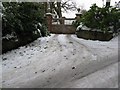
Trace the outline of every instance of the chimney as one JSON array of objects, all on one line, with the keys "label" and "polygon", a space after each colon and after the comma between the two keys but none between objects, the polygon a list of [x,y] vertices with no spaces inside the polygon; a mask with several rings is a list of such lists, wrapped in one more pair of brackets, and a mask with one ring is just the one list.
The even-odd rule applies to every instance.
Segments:
[{"label": "chimney", "polygon": [[112,0],[106,0],[106,7],[110,7],[110,1]]}]

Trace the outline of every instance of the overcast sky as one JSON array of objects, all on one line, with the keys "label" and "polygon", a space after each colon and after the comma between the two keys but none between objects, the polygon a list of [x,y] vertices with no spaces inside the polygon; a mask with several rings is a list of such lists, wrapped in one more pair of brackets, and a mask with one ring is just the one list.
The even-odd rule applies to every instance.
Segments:
[{"label": "overcast sky", "polygon": [[[88,10],[89,10],[89,9],[92,4],[96,3],[98,7],[99,6],[102,7],[103,5],[103,4],[102,0],[71,0],[75,2],[76,2],[77,6],[78,7]],[[73,17],[74,18],[75,17],[75,13],[78,11],[72,11],[74,12],[63,13],[63,16],[68,17]],[[114,6],[116,1],[117,2],[120,0],[111,0],[111,5]],[[106,1],[107,0],[104,0],[104,5]]]}]

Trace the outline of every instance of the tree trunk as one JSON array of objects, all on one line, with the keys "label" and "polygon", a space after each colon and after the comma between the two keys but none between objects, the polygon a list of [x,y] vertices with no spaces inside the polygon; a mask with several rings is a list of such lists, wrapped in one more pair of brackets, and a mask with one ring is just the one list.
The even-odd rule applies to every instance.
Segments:
[{"label": "tree trunk", "polygon": [[59,18],[63,17],[62,16],[61,6],[61,2],[57,2],[57,5],[58,9],[57,10]]}]

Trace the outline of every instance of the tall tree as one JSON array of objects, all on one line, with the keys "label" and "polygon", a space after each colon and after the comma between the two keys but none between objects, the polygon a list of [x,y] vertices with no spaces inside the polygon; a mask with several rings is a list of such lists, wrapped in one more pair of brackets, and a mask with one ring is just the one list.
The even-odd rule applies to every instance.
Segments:
[{"label": "tall tree", "polygon": [[93,29],[96,28],[94,29],[99,29],[103,31],[103,32],[107,32],[111,30],[114,32],[118,32],[118,31],[120,28],[120,20],[119,22],[120,16],[120,11],[119,13],[120,9],[118,9],[111,7],[104,7],[102,8],[98,7],[95,3],[92,7],[91,5],[90,11],[89,9],[84,15],[83,14],[79,22],[80,22],[84,23],[82,24],[88,27]]},{"label": "tall tree", "polygon": [[77,9],[76,4],[77,3],[70,1],[72,0],[63,0],[60,2],[50,2],[50,9],[51,13],[53,11],[55,11],[60,19],[62,16],[62,12],[65,11],[67,12],[69,10],[76,10]]},{"label": "tall tree", "polygon": [[3,16],[2,18],[3,22],[2,26],[3,25],[2,29],[3,31],[3,35],[10,34],[13,32],[14,32],[21,38],[24,34],[26,37],[26,34],[33,35],[35,31],[37,31],[36,25],[39,23],[42,23],[40,24],[45,23],[42,21],[46,21],[44,19],[44,4],[42,3],[25,2],[23,2],[19,3],[15,2],[4,2],[3,5],[4,9],[3,10]]}]

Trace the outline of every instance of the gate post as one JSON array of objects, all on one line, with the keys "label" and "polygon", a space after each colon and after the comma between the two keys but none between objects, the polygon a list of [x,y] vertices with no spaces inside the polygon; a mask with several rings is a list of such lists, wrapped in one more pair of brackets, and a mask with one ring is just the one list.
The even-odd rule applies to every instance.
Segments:
[{"label": "gate post", "polygon": [[61,19],[63,26],[65,23],[65,17],[61,17],[63,18]]},{"label": "gate post", "polygon": [[82,14],[77,13],[76,16],[76,20],[78,21],[81,17]]},{"label": "gate post", "polygon": [[46,13],[46,17],[47,21],[48,31],[50,31],[51,33],[52,29],[52,14],[50,13]]},{"label": "gate post", "polygon": [[80,10],[80,8],[77,9],[78,13],[76,13],[76,19],[77,21],[81,18],[82,14]]}]

